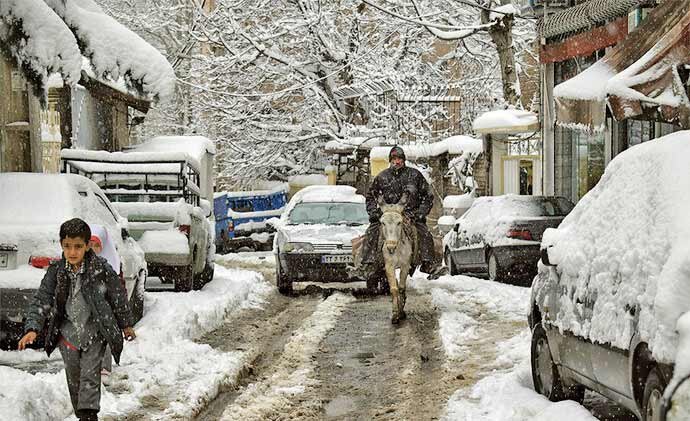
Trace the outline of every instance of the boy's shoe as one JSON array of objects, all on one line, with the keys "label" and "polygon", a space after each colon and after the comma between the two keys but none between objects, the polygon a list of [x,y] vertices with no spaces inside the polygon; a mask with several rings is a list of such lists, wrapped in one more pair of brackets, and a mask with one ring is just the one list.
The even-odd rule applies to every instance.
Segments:
[{"label": "boy's shoe", "polygon": [[76,411],[76,415],[79,421],[98,421],[98,410],[82,409]]}]

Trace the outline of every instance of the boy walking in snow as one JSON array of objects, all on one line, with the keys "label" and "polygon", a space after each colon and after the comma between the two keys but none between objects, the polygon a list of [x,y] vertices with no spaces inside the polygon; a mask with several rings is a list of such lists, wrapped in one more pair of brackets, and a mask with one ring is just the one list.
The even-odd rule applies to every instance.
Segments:
[{"label": "boy walking in snow", "polygon": [[121,284],[118,276],[104,258],[97,256],[88,247],[91,231],[87,223],[77,217],[61,224],[59,235],[63,256],[61,260],[50,265],[30,305],[25,328],[25,334],[18,343],[20,350],[33,343],[40,332],[44,335],[45,349],[48,355],[58,346],[64,362],[69,392],[74,411],[79,420],[97,420],[100,407],[100,380],[101,362],[107,344],[111,348],[114,359],[118,364],[123,345],[123,332],[129,341],[136,336],[132,326],[132,318],[127,301],[126,293]]}]

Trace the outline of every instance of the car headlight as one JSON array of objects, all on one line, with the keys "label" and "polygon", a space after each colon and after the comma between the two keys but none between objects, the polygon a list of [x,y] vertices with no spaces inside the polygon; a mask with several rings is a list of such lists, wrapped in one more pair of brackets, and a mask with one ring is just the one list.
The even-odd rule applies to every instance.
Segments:
[{"label": "car headlight", "polygon": [[314,248],[311,243],[301,242],[289,242],[285,244],[284,249],[285,252],[294,252],[298,253],[313,252]]}]

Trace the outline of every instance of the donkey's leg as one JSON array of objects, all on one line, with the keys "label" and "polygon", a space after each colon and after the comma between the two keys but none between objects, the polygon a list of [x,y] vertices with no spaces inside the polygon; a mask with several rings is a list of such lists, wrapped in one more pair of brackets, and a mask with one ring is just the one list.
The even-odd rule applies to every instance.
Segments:
[{"label": "donkey's leg", "polygon": [[407,264],[403,264],[400,270],[399,289],[399,297],[400,295],[399,304],[399,311],[401,319],[406,319],[406,314],[404,309],[406,302],[406,282],[409,275],[409,271],[411,266],[408,262]]},{"label": "donkey's leg", "polygon": [[400,319],[399,309],[400,301],[398,285],[395,272],[395,268],[390,262],[386,262],[385,267],[386,275],[389,285],[391,295],[392,299],[392,315],[391,322],[396,325]]}]

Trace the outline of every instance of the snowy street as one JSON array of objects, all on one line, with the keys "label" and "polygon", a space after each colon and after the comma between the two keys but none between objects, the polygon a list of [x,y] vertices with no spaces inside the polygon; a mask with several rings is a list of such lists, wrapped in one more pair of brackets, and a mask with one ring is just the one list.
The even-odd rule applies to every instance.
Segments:
[{"label": "snowy street", "polygon": [[[150,419],[249,420],[278,419],[387,419],[508,420],[592,420],[636,420],[632,415],[592,393],[587,395],[584,407],[571,401],[552,403],[532,390],[529,361],[530,338],[523,310],[530,290],[465,276],[444,277],[434,282],[414,276],[408,301],[408,319],[395,328],[390,323],[390,297],[366,295],[359,284],[297,285],[295,295],[288,298],[277,293],[274,286],[274,260],[271,252],[219,255],[215,279],[200,291],[183,294],[160,291],[146,292],[146,314],[136,327],[139,337],[126,345],[121,366],[115,368],[103,391],[102,419],[146,420]],[[8,386],[0,392],[0,411],[11,419],[73,419],[59,354],[47,359],[42,352],[0,352],[0,371]]]}]

